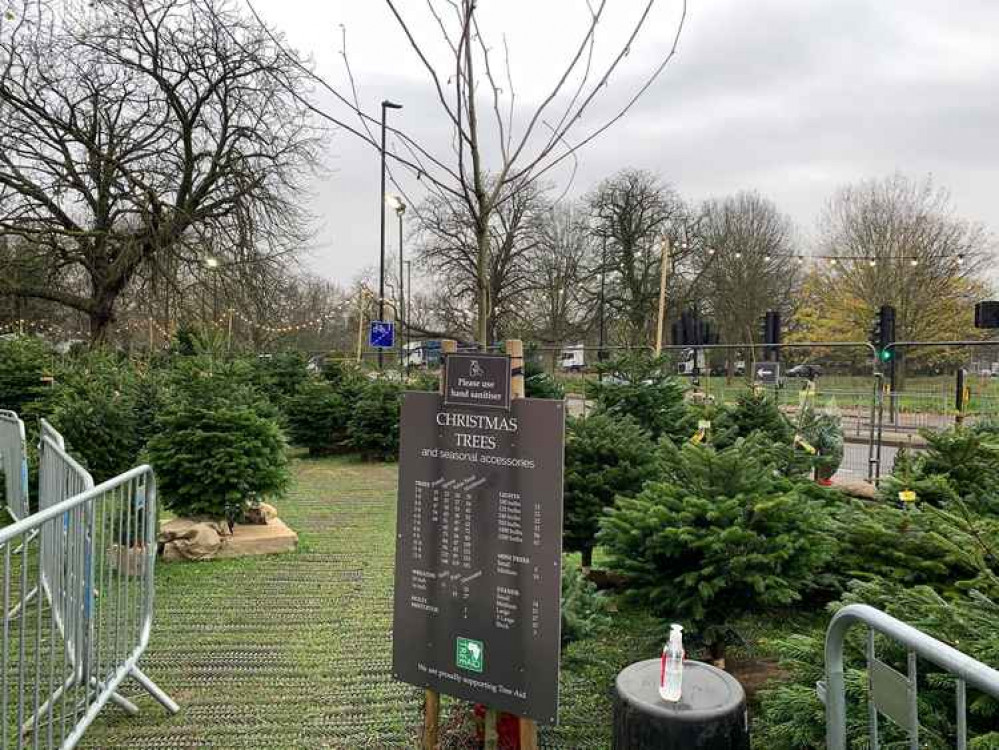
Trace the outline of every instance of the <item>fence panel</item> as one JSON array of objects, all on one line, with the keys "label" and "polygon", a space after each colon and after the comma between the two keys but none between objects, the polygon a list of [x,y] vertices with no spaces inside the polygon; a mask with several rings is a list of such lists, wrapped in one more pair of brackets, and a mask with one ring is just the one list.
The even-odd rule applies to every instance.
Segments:
[{"label": "fence panel", "polygon": [[[956,747],[960,750],[967,748],[966,707],[968,685],[999,699],[999,672],[914,628],[872,607],[861,604],[852,604],[841,609],[833,616],[827,631],[825,650],[825,682],[818,685],[820,697],[825,701],[827,750],[847,750],[846,686],[844,676],[844,639],[849,627],[858,623],[865,624],[868,629],[866,656],[869,679],[869,699],[868,714],[869,748],[879,748],[878,715],[889,716],[907,732],[911,749],[921,747],[919,738],[917,658],[925,659],[954,676],[955,702],[957,721]],[[906,674],[902,674],[878,659],[875,649],[875,633],[885,636],[904,647],[908,654]]]},{"label": "fence panel", "polygon": [[156,492],[154,475],[149,467],[140,467],[100,485],[63,499],[59,496],[73,491],[75,483],[87,484],[88,477],[58,447],[53,437],[42,437],[41,510],[0,531],[3,548],[3,612],[33,588],[44,592],[4,619],[0,672],[0,741],[2,748],[73,748],[109,700],[133,714],[138,709],[116,693],[122,681],[131,676],[170,712],[177,712],[178,706],[140,671],[138,663],[148,644],[152,623],[155,552]]},{"label": "fence panel", "polygon": [[30,514],[29,502],[28,475],[25,429],[24,425],[15,412],[0,409],[0,468],[3,472],[6,508],[8,512],[14,520],[21,520]]}]

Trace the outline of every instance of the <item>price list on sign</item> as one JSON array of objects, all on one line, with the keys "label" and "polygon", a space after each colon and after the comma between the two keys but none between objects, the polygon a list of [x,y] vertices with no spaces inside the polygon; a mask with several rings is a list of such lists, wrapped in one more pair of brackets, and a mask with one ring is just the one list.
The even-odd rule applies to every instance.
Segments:
[{"label": "price list on sign", "polygon": [[436,393],[406,393],[403,405],[396,560],[393,669],[397,679],[548,723],[557,719],[558,669],[560,634],[560,579],[564,406],[561,401],[521,399],[513,401],[508,411],[449,405]]}]

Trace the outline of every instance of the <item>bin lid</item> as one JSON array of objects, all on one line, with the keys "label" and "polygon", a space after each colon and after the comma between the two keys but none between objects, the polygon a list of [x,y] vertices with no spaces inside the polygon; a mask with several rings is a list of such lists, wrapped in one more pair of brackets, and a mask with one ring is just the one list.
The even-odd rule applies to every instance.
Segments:
[{"label": "bin lid", "polygon": [[711,665],[696,661],[684,661],[681,700],[675,703],[663,701],[658,692],[660,677],[660,659],[651,659],[630,665],[620,672],[616,681],[616,689],[621,700],[630,704],[642,712],[668,718],[672,721],[683,722],[701,722],[743,711],[745,704],[745,693],[740,683],[728,673]]}]

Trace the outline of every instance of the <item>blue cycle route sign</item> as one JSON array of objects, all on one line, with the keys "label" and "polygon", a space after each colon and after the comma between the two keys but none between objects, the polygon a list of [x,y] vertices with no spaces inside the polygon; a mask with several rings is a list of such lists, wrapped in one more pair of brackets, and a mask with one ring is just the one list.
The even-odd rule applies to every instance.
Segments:
[{"label": "blue cycle route sign", "polygon": [[369,331],[369,346],[373,348],[386,348],[390,349],[394,347],[394,323],[383,321],[371,321]]}]

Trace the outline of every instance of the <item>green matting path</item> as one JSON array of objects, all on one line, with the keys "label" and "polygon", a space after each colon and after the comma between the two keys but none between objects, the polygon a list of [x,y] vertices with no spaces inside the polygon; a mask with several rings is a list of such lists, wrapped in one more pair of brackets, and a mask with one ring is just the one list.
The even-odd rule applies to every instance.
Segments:
[{"label": "green matting path", "polygon": [[[89,731],[81,747],[104,750],[186,749],[416,748],[421,721],[422,691],[394,681],[390,676],[396,465],[365,464],[346,459],[296,460],[294,489],[278,505],[281,517],[301,535],[298,552],[284,555],[207,563],[160,563],[157,568],[157,601],[153,639],[141,665],[183,708],[172,718],[129,681],[121,692],[136,699],[142,713],[133,719],[110,705]],[[616,671],[631,661],[656,653],[657,626],[623,617],[611,638],[573,644],[564,655],[561,727],[541,733],[543,748],[607,748],[610,727],[610,691]],[[463,706],[447,703],[442,718],[445,748],[468,748]]]}]

